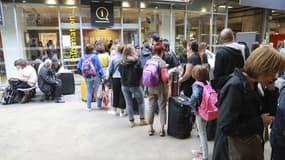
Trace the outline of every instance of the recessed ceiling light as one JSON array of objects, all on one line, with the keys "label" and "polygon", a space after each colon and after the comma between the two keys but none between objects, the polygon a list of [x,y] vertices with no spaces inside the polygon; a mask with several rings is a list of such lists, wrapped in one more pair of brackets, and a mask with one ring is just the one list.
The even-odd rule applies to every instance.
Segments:
[{"label": "recessed ceiling light", "polygon": [[206,8],[202,8],[201,11],[202,12],[207,12]]},{"label": "recessed ceiling light", "polygon": [[122,3],[122,7],[130,7],[130,3],[126,1],[123,1]]},{"label": "recessed ceiling light", "polygon": [[67,0],[66,3],[68,5],[75,5],[75,1],[73,0]]},{"label": "recessed ceiling light", "polygon": [[56,4],[56,0],[47,0],[46,3],[48,4],[55,5]]},{"label": "recessed ceiling light", "polygon": [[146,8],[146,4],[143,2],[140,3],[140,8]]},{"label": "recessed ceiling light", "polygon": [[23,0],[22,3],[26,3],[26,0]]}]

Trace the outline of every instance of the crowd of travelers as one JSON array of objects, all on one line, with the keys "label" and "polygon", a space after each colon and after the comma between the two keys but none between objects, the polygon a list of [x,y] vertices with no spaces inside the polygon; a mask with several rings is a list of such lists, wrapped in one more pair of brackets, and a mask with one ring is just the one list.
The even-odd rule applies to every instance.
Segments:
[{"label": "crowd of travelers", "polygon": [[[151,35],[151,42],[144,41],[142,47],[124,44],[116,39],[107,49],[102,42],[97,42],[93,45],[87,44],[83,55],[79,60],[77,67],[78,73],[82,75],[86,84],[86,110],[91,111],[95,108],[100,110],[105,108],[102,91],[112,92],[111,107],[106,113],[122,117],[128,116],[128,125],[132,128],[137,125],[144,126],[149,125],[148,135],[153,136],[156,132],[153,124],[156,112],[160,121],[159,136],[166,136],[165,128],[167,123],[167,103],[172,91],[171,74],[179,71],[179,94],[183,94],[189,98],[189,104],[192,114],[196,116],[191,120],[196,122],[200,141],[200,150],[192,150],[194,160],[210,160],[208,152],[208,140],[206,127],[211,124],[213,128],[212,132],[215,138],[213,154],[213,160],[264,160],[264,143],[269,140],[272,147],[271,160],[282,160],[285,155],[285,115],[285,86],[285,56],[281,54],[271,46],[257,43],[252,44],[251,50],[242,42],[235,42],[234,32],[229,28],[224,28],[220,34],[220,40],[222,45],[215,54],[211,52],[205,42],[200,43],[195,40],[181,40],[184,50],[177,59],[175,52],[170,49],[169,41],[160,37],[156,32]],[[62,103],[61,87],[62,83],[57,77],[59,65],[53,64],[54,59],[47,56],[42,58],[42,62],[37,71],[23,59],[16,60],[14,64],[18,71],[16,79],[20,81],[13,88],[17,96],[17,101],[24,103],[30,95],[25,93],[17,88],[32,88],[37,84],[48,100],[52,99],[57,103]],[[205,120],[198,110],[203,100],[205,84],[211,86],[219,96],[216,105],[218,109],[218,119],[212,122]],[[155,66],[156,75],[151,75],[158,78],[158,82],[150,81],[145,77],[154,73],[146,69],[150,65]],[[96,95],[96,107],[92,107],[92,101],[94,90]],[[134,111],[139,113],[139,123],[135,122]],[[147,110],[144,99],[146,96],[148,101]],[[271,127],[270,136],[268,130]]]},{"label": "crowd of travelers", "polygon": [[[131,45],[125,45],[118,41],[114,41],[110,51],[110,57],[101,58],[100,50],[105,46],[99,42],[94,46],[87,44],[85,54],[80,60],[77,66],[78,71],[83,75],[83,69],[82,64],[84,60],[90,58],[96,71],[96,76],[85,77],[86,83],[94,83],[96,94],[100,93],[98,85],[102,84],[112,88],[112,107],[107,113],[115,115],[128,116],[128,123],[131,128],[135,126],[134,111],[136,107],[140,118],[139,125],[149,125],[148,135],[152,136],[156,133],[153,124],[155,112],[158,112],[160,122],[159,135],[163,138],[166,134],[165,130],[167,114],[167,101],[171,94],[171,81],[170,76],[173,72],[180,71],[179,81],[180,85],[180,93],[189,97],[189,103],[196,121],[200,142],[200,149],[192,151],[195,160],[201,159],[205,160],[209,159],[206,129],[208,122],[202,118],[198,111],[203,97],[203,85],[211,85],[218,94],[218,101],[216,105],[218,109],[218,117],[214,124],[215,140],[213,155],[213,160],[260,160],[264,159],[264,145],[268,138],[268,127],[271,126],[270,140],[272,147],[272,159],[276,160],[284,157],[284,134],[285,125],[284,120],[284,89],[285,79],[283,72],[285,68],[285,57],[271,46],[254,43],[251,50],[242,42],[235,42],[234,34],[231,29],[227,28],[221,31],[220,38],[222,45],[215,54],[209,50],[207,44],[203,42],[199,43],[195,40],[181,41],[184,48],[178,60],[175,53],[169,47],[169,41],[161,38],[157,33],[152,33],[151,42],[145,41],[140,49]],[[157,64],[159,80],[157,84],[153,86],[144,81],[146,66],[152,64]],[[92,85],[87,84],[87,110],[91,112]],[[147,97],[149,108],[145,110],[144,97]],[[103,109],[102,105],[97,103],[97,108]],[[96,95],[100,102],[100,95]],[[182,72],[179,68],[184,68]]]}]

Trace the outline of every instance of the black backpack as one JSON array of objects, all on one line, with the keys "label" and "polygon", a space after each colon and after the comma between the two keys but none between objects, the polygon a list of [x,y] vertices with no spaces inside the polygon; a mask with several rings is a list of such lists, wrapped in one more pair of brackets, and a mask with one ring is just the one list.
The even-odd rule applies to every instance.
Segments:
[{"label": "black backpack", "polygon": [[11,78],[8,80],[9,84],[5,89],[3,93],[1,98],[1,102],[3,105],[16,103],[16,92],[12,89],[16,86],[21,82],[19,80],[14,78]]}]

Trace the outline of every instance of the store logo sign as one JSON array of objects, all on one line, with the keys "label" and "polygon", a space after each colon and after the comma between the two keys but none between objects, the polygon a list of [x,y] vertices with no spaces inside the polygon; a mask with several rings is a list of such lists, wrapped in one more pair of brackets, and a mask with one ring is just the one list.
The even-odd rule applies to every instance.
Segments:
[{"label": "store logo sign", "polygon": [[94,27],[104,28],[107,27],[112,27],[113,25],[113,16],[114,18],[113,11],[113,4],[111,3],[101,3],[91,2],[91,25]]}]

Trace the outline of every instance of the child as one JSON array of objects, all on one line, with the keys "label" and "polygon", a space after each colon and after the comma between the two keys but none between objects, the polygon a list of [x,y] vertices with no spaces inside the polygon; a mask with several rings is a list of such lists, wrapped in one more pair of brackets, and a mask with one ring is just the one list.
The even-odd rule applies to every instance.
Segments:
[{"label": "child", "polygon": [[[195,157],[194,156],[193,160],[208,160],[208,146],[207,142],[206,125],[206,121],[202,119],[198,112],[198,106],[200,106],[202,99],[203,91],[203,87],[195,83],[192,86],[193,92],[189,101],[190,102],[191,112],[193,112],[194,113],[196,117],[196,121],[199,135],[200,141],[200,150],[192,150],[192,154],[193,153]],[[192,77],[197,81],[207,84],[209,79],[209,75],[208,66],[206,65],[195,65],[192,71]]]}]

